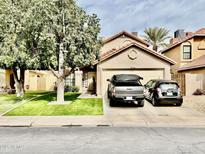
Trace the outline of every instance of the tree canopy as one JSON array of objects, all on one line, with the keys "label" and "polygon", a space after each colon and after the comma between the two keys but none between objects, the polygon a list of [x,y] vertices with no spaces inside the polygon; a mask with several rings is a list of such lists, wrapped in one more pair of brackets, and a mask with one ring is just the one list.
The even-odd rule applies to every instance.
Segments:
[{"label": "tree canopy", "polygon": [[[68,75],[77,67],[82,67],[90,64],[97,58],[101,43],[99,36],[100,30],[99,18],[95,14],[91,15],[87,14],[83,9],[76,5],[75,0],[0,0],[0,67],[10,69],[14,71],[19,70],[25,71],[27,69],[50,69],[57,76],[55,77],[63,79]],[[22,79],[17,79],[16,82],[20,81]],[[59,73],[61,68],[62,73]]]}]

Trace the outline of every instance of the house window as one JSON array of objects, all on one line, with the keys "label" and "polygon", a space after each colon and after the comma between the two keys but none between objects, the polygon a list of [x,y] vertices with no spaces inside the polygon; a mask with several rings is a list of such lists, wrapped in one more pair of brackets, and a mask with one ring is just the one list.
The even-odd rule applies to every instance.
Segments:
[{"label": "house window", "polygon": [[184,45],[183,48],[183,59],[192,59],[191,49],[191,45]]},{"label": "house window", "polygon": [[69,75],[67,78],[66,76],[65,85],[68,86],[75,86],[75,78],[74,74]]}]

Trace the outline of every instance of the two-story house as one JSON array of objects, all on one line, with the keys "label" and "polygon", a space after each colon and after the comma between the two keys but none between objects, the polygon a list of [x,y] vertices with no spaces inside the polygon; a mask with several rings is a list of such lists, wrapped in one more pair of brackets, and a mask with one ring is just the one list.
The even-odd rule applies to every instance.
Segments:
[{"label": "two-story house", "polygon": [[170,46],[161,52],[164,54],[164,55],[172,59],[176,62],[176,64],[171,66],[171,72],[173,75],[173,77],[181,74],[181,76],[185,75],[185,84],[187,93],[185,94],[189,95],[196,89],[205,89],[205,83],[204,79],[205,69],[205,28],[201,28],[195,32],[184,32],[184,30],[178,30],[174,33],[174,37],[170,41]]}]

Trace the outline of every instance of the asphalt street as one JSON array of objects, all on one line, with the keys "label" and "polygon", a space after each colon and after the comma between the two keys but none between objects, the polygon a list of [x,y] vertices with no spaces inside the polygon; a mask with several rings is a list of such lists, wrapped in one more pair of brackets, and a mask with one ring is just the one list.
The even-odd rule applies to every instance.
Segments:
[{"label": "asphalt street", "polygon": [[157,154],[175,154],[186,153],[201,154],[205,153],[205,128],[148,128],[150,127],[145,128],[141,127],[135,128],[128,128],[106,127],[95,127],[91,128],[85,127],[72,127],[44,128],[46,127],[38,128],[25,128],[27,127],[17,128],[19,127],[10,128],[4,127],[6,128],[0,128],[0,154],[9,153],[21,154],[28,153],[32,153],[45,154],[54,153],[59,154],[63,153],[76,154],[105,154],[138,154],[146,153]]}]

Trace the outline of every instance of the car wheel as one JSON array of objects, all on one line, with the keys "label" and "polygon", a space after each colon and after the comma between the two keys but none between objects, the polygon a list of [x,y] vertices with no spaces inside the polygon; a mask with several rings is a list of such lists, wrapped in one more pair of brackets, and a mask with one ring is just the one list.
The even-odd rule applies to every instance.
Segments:
[{"label": "car wheel", "polygon": [[109,103],[110,107],[114,107],[116,104],[112,98],[110,98]]},{"label": "car wheel", "polygon": [[153,96],[152,101],[153,106],[158,106],[158,103],[154,97]]},{"label": "car wheel", "polygon": [[181,103],[176,103],[176,106],[181,106],[183,104]]},{"label": "car wheel", "polygon": [[139,107],[143,107],[144,105],[144,100],[143,100],[139,102],[138,105]]}]

